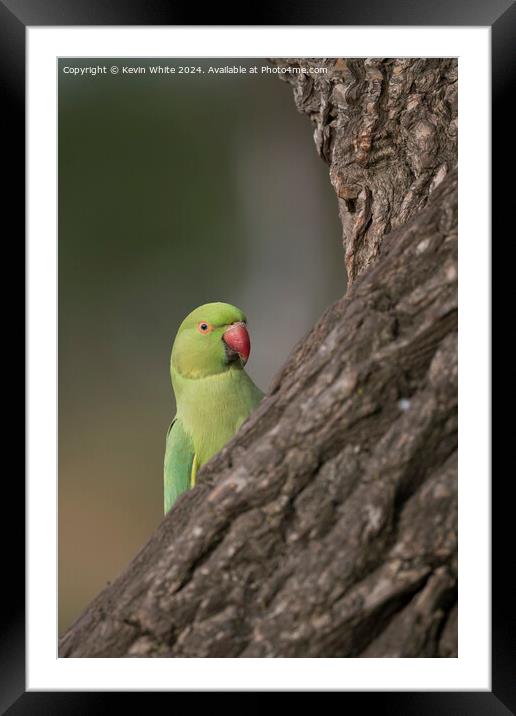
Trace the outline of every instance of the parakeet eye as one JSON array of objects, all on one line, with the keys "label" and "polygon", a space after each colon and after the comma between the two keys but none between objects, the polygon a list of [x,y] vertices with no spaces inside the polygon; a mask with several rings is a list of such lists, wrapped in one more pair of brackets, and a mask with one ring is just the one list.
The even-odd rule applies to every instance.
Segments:
[{"label": "parakeet eye", "polygon": [[205,322],[200,322],[197,327],[199,332],[205,334],[209,333],[213,330],[213,326],[212,325]]}]

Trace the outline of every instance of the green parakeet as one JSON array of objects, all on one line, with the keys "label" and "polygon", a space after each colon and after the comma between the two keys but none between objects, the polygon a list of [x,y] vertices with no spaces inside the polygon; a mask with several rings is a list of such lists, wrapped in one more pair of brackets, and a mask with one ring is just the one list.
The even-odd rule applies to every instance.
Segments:
[{"label": "green parakeet", "polygon": [[164,465],[164,511],[168,512],[180,494],[195,485],[197,470],[227,443],[264,396],[243,369],[251,350],[245,315],[237,308],[229,304],[217,302],[203,305],[191,312],[180,325],[172,349],[170,364],[171,380],[176,402],[176,415],[168,429]]}]

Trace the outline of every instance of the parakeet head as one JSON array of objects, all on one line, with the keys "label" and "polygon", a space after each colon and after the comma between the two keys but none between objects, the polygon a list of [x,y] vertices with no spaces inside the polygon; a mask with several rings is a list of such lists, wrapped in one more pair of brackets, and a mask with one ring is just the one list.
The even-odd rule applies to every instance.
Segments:
[{"label": "parakeet head", "polygon": [[250,350],[250,341],[246,323],[246,316],[238,308],[226,303],[216,302],[202,305],[190,313],[181,324],[174,342],[171,357],[171,369],[185,377],[198,378],[223,372],[232,368],[243,368],[249,356]]}]

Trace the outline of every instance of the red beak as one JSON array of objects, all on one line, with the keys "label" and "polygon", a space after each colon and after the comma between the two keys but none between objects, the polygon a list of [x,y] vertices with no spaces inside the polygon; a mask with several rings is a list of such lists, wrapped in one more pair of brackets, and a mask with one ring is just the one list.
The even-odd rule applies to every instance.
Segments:
[{"label": "red beak", "polygon": [[239,355],[244,364],[247,362],[250,352],[250,338],[245,323],[241,322],[238,322],[231,325],[223,334],[223,340],[230,351]]}]

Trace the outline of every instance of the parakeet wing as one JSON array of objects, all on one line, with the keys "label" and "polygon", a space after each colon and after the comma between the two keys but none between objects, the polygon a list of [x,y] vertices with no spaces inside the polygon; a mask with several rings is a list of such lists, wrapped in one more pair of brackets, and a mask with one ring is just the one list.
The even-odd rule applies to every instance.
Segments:
[{"label": "parakeet wing", "polygon": [[194,449],[191,440],[184,430],[180,419],[176,417],[172,422],[167,432],[164,465],[164,507],[165,513],[169,511],[179,496],[191,487],[192,469],[194,462]]}]

